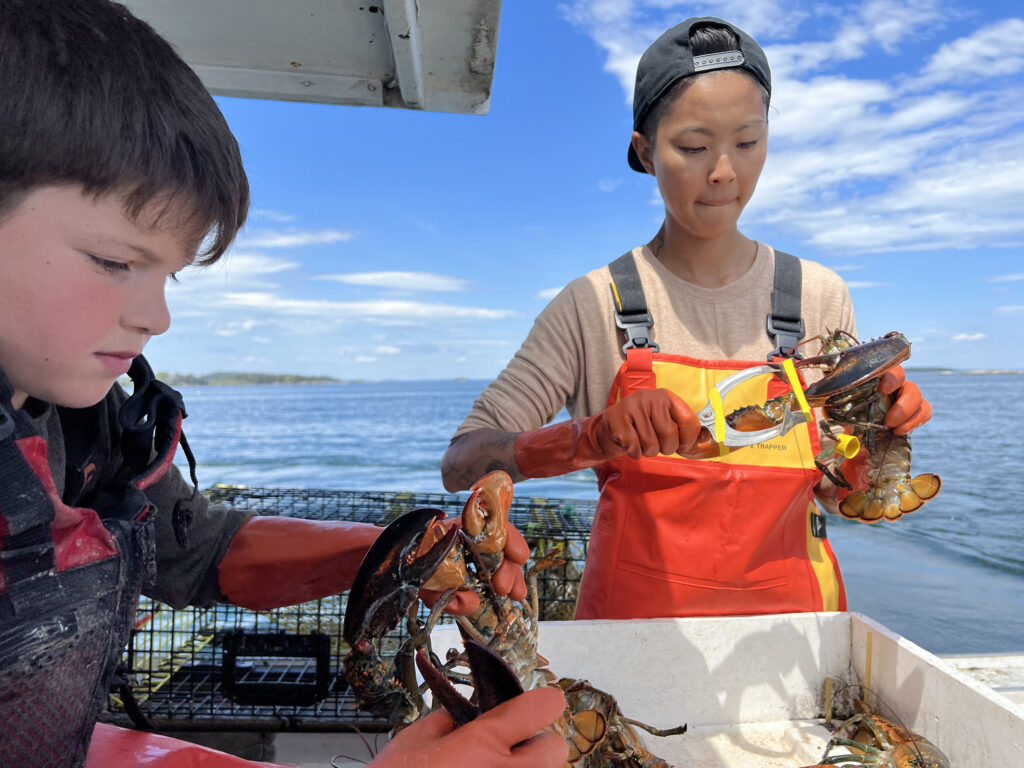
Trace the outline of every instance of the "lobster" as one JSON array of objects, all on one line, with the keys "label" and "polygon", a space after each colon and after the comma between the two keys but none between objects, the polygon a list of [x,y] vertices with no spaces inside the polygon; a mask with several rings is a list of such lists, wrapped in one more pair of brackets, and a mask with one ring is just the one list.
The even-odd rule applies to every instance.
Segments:
[{"label": "lobster", "polygon": [[[661,736],[683,733],[687,726],[660,730],[624,717],[613,697],[582,680],[558,679],[538,652],[538,621],[537,572],[563,563],[556,550],[541,555],[526,573],[527,597],[520,602],[494,592],[489,579],[502,560],[512,496],[512,482],[507,473],[497,470],[475,482],[463,510],[461,526],[445,524],[441,510],[417,509],[390,523],[367,552],[351,589],[342,632],[351,649],[343,663],[344,674],[362,708],[389,719],[396,731],[429,710],[424,698],[427,688],[432,692],[432,708],[444,707],[459,725],[523,690],[558,684],[566,695],[569,706],[552,728],[569,742],[569,766],[600,767],[671,768],[666,762],[645,750],[633,726]],[[430,648],[430,632],[457,589],[471,589],[482,597],[478,608],[470,616],[455,616],[466,647],[462,652],[451,650],[443,663]],[[374,642],[397,625],[405,614],[409,637],[396,651],[393,665],[379,658]],[[421,588],[440,593],[425,622],[419,622],[417,594]],[[471,685],[475,694],[467,701],[452,684]],[[414,669],[418,668],[425,682],[418,685]]]},{"label": "lobster", "polygon": [[[821,338],[822,346],[819,355],[795,362],[796,369],[823,368],[826,375],[803,390],[808,406],[823,408],[822,430],[835,441],[845,430],[858,440],[866,454],[846,460],[831,448],[815,458],[816,465],[836,485],[849,491],[838,504],[842,516],[867,522],[891,521],[918,509],[941,490],[941,478],[932,472],[910,477],[911,444],[905,435],[895,435],[882,421],[895,400],[878,392],[878,378],[910,356],[910,341],[896,331],[862,344],[845,331],[835,331]],[[797,410],[799,406],[795,394],[791,392],[767,401],[764,405],[740,408],[727,415],[726,420],[735,430],[752,431],[780,423],[788,410]],[[845,461],[856,461],[851,466],[866,475],[868,488],[856,491],[842,470]]]},{"label": "lobster", "polygon": [[[817,764],[804,768],[820,768],[824,766],[849,765],[878,766],[882,768],[950,768],[950,760],[937,746],[922,736],[875,713],[861,700],[855,698],[854,703],[857,713],[837,726],[826,746],[823,756]],[[829,755],[836,746],[845,747],[851,754]]]}]

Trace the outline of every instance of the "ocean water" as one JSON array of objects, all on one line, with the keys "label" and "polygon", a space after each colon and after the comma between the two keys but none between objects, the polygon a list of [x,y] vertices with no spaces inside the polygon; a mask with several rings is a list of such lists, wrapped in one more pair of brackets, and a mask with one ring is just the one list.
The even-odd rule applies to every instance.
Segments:
[{"label": "ocean water", "polygon": [[[1024,399],[1024,375],[951,375],[922,371],[910,373],[934,407],[933,421],[913,434],[913,472],[933,471],[943,478],[943,491],[922,509],[895,522],[866,525],[831,516],[828,533],[844,574],[850,609],[867,614],[935,654],[1024,652],[1024,455],[1015,422],[1004,415]],[[300,386],[181,387],[189,414],[184,427],[197,459],[200,488],[219,483],[278,487],[442,493],[439,464],[450,437],[487,381],[406,381]],[[593,473],[586,471],[559,478],[530,480],[517,486],[517,494],[593,500],[597,494]]]}]

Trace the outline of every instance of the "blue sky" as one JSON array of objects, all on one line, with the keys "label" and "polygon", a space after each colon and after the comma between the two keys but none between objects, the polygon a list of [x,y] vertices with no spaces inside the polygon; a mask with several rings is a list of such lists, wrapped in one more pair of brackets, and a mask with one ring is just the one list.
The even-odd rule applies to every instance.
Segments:
[{"label": "blue sky", "polygon": [[503,4],[490,112],[482,116],[223,98],[217,100],[240,141],[252,188],[253,208],[248,225],[228,256],[215,268],[185,271],[168,292],[173,328],[149,344],[147,354],[156,369],[200,374],[226,370],[327,375],[348,379],[492,378],[504,367],[549,299],[567,282],[651,238],[663,217],[653,178],[632,172],[626,163],[632,84],[639,55],[663,29],[691,15],[715,15],[731,20],[758,38],[774,70],[768,160],[753,199],[740,222],[745,234],[836,269],[850,285],[862,339],[898,329],[913,341],[911,365],[1024,369],[1024,3],[999,1],[883,0],[837,3],[750,0],[705,3],[623,0],[526,3],[509,0]]}]

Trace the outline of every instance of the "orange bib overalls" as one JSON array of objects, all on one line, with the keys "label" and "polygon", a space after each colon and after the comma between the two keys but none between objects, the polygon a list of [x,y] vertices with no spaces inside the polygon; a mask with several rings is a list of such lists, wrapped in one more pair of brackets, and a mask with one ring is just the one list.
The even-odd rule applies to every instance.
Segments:
[{"label": "orange bib overalls", "polygon": [[[699,460],[664,455],[636,460],[625,457],[602,464],[598,469],[600,499],[588,549],[576,614],[576,619],[756,614],[847,609],[837,562],[824,533],[824,518],[817,513],[812,491],[821,476],[813,461],[819,449],[818,426],[813,420],[767,442],[730,451],[725,456]],[[701,360],[659,352],[652,346],[630,348],[612,386],[608,406],[640,388],[667,388],[696,409],[708,401],[712,386],[730,374],[761,362]],[[787,390],[787,386],[769,374],[749,380],[733,390],[739,403],[760,403]]]}]

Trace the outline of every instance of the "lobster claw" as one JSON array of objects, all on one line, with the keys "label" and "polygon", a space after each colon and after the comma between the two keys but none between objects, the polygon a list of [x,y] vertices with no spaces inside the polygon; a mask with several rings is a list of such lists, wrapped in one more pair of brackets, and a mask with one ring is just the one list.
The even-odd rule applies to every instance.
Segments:
[{"label": "lobster claw", "polygon": [[471,639],[466,639],[465,646],[476,695],[476,703],[471,702],[460,694],[446,676],[431,663],[421,649],[416,654],[417,667],[437,701],[448,711],[457,726],[464,725],[485,712],[523,692],[522,685],[512,668],[493,650]]},{"label": "lobster claw", "polygon": [[424,553],[417,555],[417,548],[423,536],[435,521],[445,516],[444,511],[422,507],[402,515],[385,528],[366,553],[350,590],[344,619],[343,638],[353,647],[360,639],[380,637],[395,627],[414,600],[423,584],[445,559],[455,543],[459,531],[453,526]]}]

